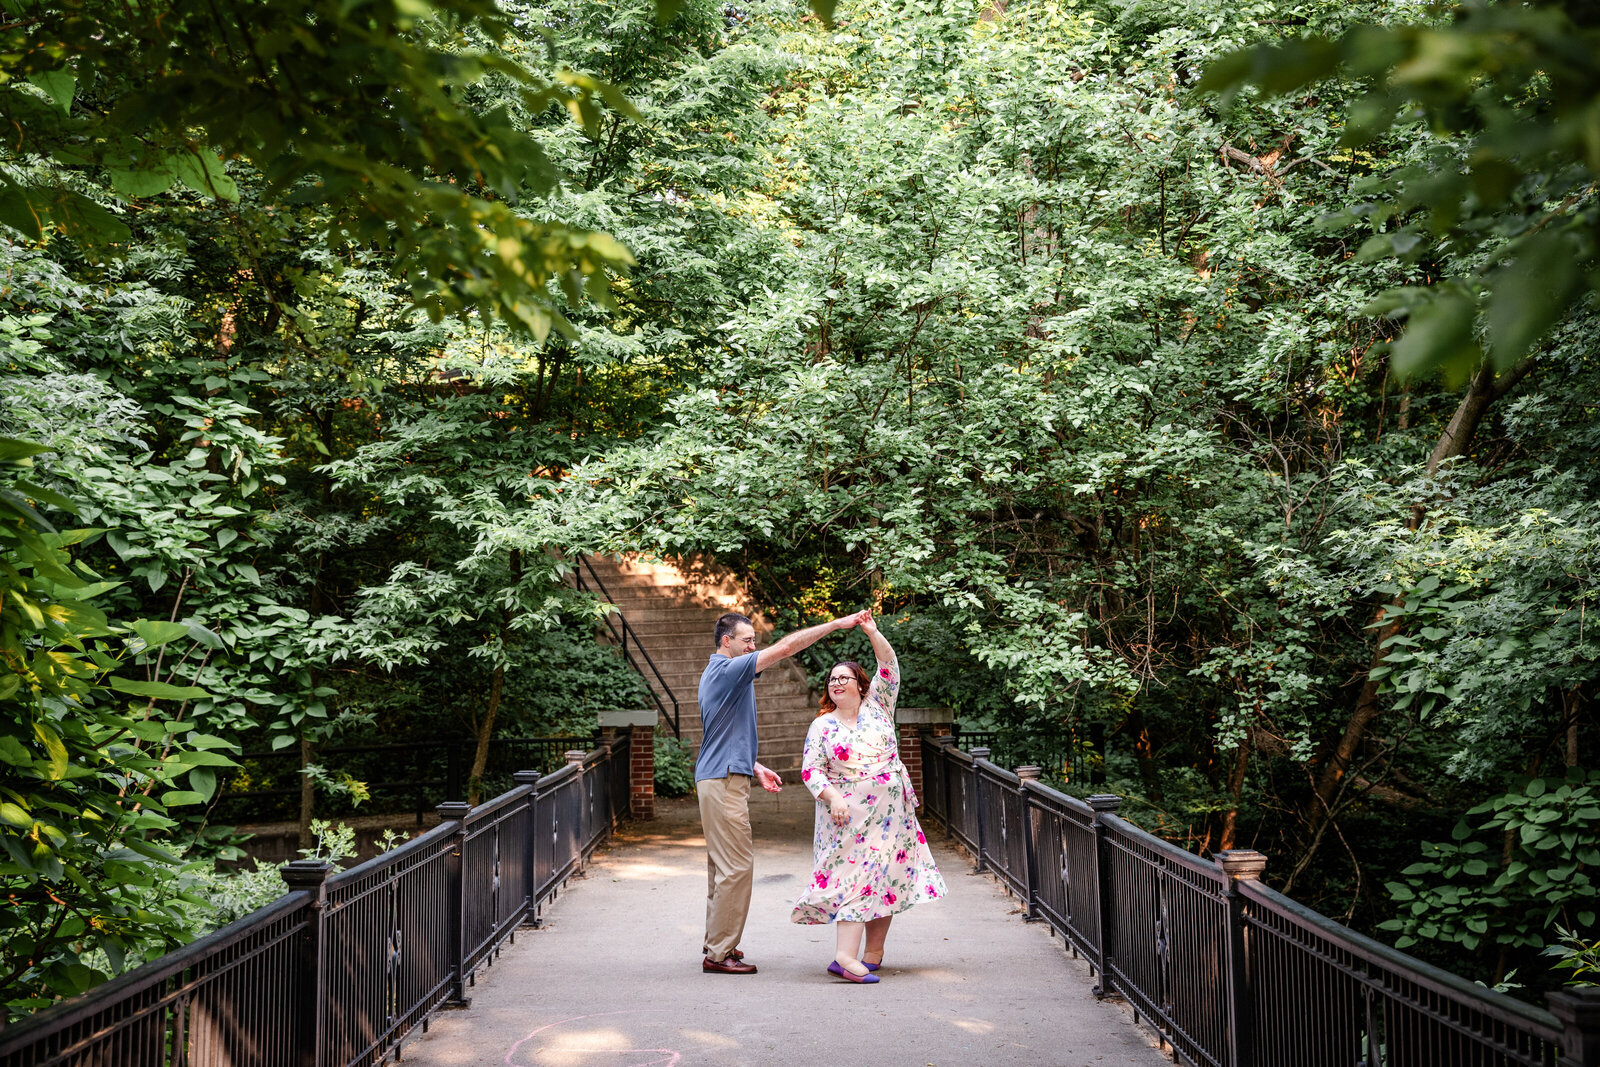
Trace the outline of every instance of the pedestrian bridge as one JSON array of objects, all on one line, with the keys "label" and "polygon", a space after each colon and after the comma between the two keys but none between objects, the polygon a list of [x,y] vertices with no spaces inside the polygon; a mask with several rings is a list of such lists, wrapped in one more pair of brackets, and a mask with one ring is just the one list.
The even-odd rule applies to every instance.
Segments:
[{"label": "pedestrian bridge", "polygon": [[1362,937],[1261,884],[1265,856],[1237,851],[1202,861],[1116,817],[1117,797],[1071,798],[937,736],[919,738],[924,820],[952,895],[897,917],[878,986],[854,986],[828,977],[832,930],[788,923],[788,905],[809,872],[812,801],[798,786],[753,804],[758,848],[755,898],[743,946],[759,975],[703,975],[698,968],[704,906],[704,852],[692,803],[660,803],[657,819],[628,822],[630,763],[643,728],[573,758],[555,774],[520,773],[514,789],[481,805],[442,804],[440,826],[348,872],[302,861],[284,869],[291,891],[276,903],[178,951],[0,1033],[0,1066],[340,1067],[383,1063],[636,1066],[690,1064],[1153,1064],[1171,1060],[1214,1067],[1600,1067],[1600,990],[1552,994],[1549,1011],[1497,994]]}]

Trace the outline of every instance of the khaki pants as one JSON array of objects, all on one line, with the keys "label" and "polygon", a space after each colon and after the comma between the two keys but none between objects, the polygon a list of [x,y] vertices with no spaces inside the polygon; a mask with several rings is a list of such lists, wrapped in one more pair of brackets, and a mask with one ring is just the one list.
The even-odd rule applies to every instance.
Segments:
[{"label": "khaki pants", "polygon": [[713,961],[722,962],[739,944],[747,918],[752,891],[754,850],[749,808],[751,776],[731,773],[727,778],[701,780],[695,783],[708,855],[708,888],[704,953]]}]

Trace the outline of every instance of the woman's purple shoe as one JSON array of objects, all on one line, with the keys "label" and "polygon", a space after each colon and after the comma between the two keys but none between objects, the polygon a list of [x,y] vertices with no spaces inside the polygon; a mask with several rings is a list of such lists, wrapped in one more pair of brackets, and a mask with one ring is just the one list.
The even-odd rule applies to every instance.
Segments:
[{"label": "woman's purple shoe", "polygon": [[870,973],[858,976],[840,966],[836,960],[829,965],[828,970],[831,974],[857,984],[875,984],[881,981],[877,975]]}]

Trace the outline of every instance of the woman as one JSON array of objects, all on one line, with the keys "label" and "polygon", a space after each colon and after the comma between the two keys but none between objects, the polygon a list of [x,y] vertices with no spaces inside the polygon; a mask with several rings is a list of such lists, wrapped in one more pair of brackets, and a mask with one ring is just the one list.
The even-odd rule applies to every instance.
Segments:
[{"label": "woman", "polygon": [[944,896],[946,889],[912,809],[918,803],[897,751],[893,710],[899,682],[895,653],[867,611],[859,614],[860,626],[868,634],[878,662],[872,678],[852,660],[836,664],[830,672],[821,712],[808,731],[801,778],[818,801],[814,838],[814,873],[809,887],[793,907],[792,922],[809,924],[836,923],[836,956],[828,971],[851,982],[876,983],[892,916],[918,903]]}]

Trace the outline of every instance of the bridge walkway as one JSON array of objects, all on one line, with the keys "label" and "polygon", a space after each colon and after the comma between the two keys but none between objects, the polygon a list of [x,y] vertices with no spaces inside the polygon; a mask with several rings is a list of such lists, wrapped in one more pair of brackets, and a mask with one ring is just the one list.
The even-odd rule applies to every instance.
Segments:
[{"label": "bridge walkway", "polygon": [[958,1065],[1043,1065],[1047,1067],[1152,1067],[1170,1062],[1124,1004],[1094,999],[1087,965],[1071,957],[1044,924],[1024,923],[1019,905],[940,835],[931,835],[951,895],[942,902],[912,909],[896,919],[879,985],[854,986],[824,973],[832,954],[833,929],[788,923],[789,904],[810,872],[813,802],[795,783],[778,796],[758,794],[751,806],[757,841],[756,886],[743,948],[761,973],[746,977],[702,974],[699,967],[705,884],[705,852],[693,799],[658,802],[658,819],[627,825],[546,911],[541,929],[525,928],[477,980],[470,1007],[434,1016],[426,1034],[405,1043],[403,1063],[428,1067],[744,1067],[752,1064],[885,1067],[954,1067]]}]

